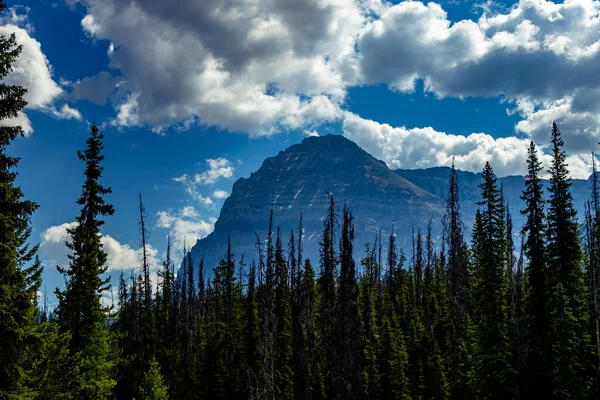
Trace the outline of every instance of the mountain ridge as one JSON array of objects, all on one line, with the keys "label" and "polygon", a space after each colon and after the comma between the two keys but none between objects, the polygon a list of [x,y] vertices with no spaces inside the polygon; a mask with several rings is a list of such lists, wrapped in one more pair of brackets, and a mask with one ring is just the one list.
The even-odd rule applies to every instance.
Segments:
[{"label": "mountain ridge", "polygon": [[[190,251],[196,265],[203,257],[206,269],[211,270],[225,254],[229,237],[238,260],[243,254],[247,263],[256,258],[257,235],[263,243],[266,239],[266,235],[271,207],[274,215],[274,230],[280,229],[285,244],[291,229],[297,234],[300,217],[302,213],[304,229],[304,254],[317,267],[319,258],[318,246],[328,203],[328,193],[332,193],[340,209],[346,203],[355,214],[355,260],[362,258],[364,243],[373,243],[379,230],[385,238],[394,230],[398,244],[410,253],[412,229],[426,230],[427,224],[431,221],[435,241],[440,244],[442,231],[441,220],[445,210],[444,203],[448,191],[449,167],[435,167],[424,169],[403,169],[391,170],[383,161],[378,160],[352,141],[340,135],[327,135],[319,137],[309,137],[264,160],[260,167],[246,178],[239,178],[233,185],[231,194],[225,201],[212,233],[196,242]],[[473,221],[479,194],[480,173],[458,171],[462,217],[468,232]],[[524,180],[522,176],[513,175],[497,179],[503,189],[517,231],[522,225],[523,219],[519,211],[523,206],[520,196]],[[572,180],[573,197],[578,213],[583,209],[583,201],[589,197],[589,180]]]}]

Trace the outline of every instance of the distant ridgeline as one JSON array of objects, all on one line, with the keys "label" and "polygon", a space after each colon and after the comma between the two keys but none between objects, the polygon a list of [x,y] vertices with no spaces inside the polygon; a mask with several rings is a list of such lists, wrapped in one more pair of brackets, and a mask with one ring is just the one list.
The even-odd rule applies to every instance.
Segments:
[{"label": "distant ridgeline", "polygon": [[[213,233],[198,241],[190,250],[195,267],[204,259],[205,270],[209,273],[226,254],[228,237],[231,237],[232,249],[238,260],[243,254],[248,265],[256,256],[257,235],[265,244],[270,210],[273,206],[273,229],[280,229],[285,243],[292,229],[297,233],[301,213],[303,218],[304,236],[304,255],[318,267],[319,248],[328,202],[328,193],[332,193],[339,208],[339,215],[344,204],[348,205],[354,214],[355,228],[354,256],[357,261],[364,255],[364,244],[373,244],[379,231],[385,239],[393,230],[397,237],[397,243],[409,258],[412,251],[411,238],[413,229],[425,232],[431,220],[434,243],[441,244],[442,218],[445,212],[444,202],[448,195],[449,167],[439,167],[409,170],[402,169],[392,170],[382,161],[376,159],[350,140],[340,135],[328,135],[320,137],[310,137],[265,160],[260,168],[247,178],[240,178],[234,183],[231,195],[224,203]],[[470,239],[470,232],[481,195],[481,173],[457,171],[460,190],[461,215],[466,227],[466,238]],[[520,212],[524,205],[520,197],[524,186],[524,179],[521,175],[498,178],[498,185],[503,187],[505,201],[512,213],[516,236],[525,222]],[[573,179],[571,190],[578,215],[583,216],[584,203],[590,198],[591,180]]]}]

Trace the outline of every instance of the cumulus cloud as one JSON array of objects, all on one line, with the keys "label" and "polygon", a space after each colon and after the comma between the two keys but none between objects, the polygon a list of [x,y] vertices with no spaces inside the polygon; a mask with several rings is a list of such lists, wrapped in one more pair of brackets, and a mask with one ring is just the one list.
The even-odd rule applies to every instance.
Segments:
[{"label": "cumulus cloud", "polygon": [[[40,42],[31,36],[34,31],[33,27],[28,21],[27,13],[30,9],[21,7],[9,9],[8,16],[0,20],[0,35],[9,36],[13,33],[18,44],[22,46],[22,52],[13,65],[13,69],[5,79],[5,83],[22,86],[28,90],[24,97],[28,104],[24,112],[20,112],[16,118],[2,121],[1,125],[11,125],[20,124],[27,136],[34,131],[26,112],[29,108],[39,110],[59,119],[81,119],[80,112],[64,103],[58,110],[54,105],[63,94],[63,90],[54,80],[52,76],[52,67],[42,50]],[[22,9],[26,13],[19,13]]]},{"label": "cumulus cloud", "polygon": [[160,228],[167,229],[171,238],[174,251],[173,256],[176,261],[181,259],[182,251],[185,243],[188,249],[195,244],[197,240],[205,237],[213,231],[216,219],[210,217],[208,220],[201,218],[198,212],[191,206],[187,206],[175,212],[171,211],[158,211],[157,216],[156,228]]},{"label": "cumulus cloud", "polygon": [[53,116],[57,119],[63,119],[70,120],[68,119],[82,120],[81,114],[78,110],[71,107],[67,104],[63,104],[62,108],[59,109],[51,108],[49,112]]},{"label": "cumulus cloud", "polygon": [[217,199],[224,199],[228,197],[229,195],[229,193],[227,191],[219,189],[218,189],[213,192],[213,197]]},{"label": "cumulus cloud", "polygon": [[72,91],[70,95],[73,99],[78,100],[85,99],[99,105],[104,105],[109,100],[115,100],[118,95],[118,89],[121,79],[112,75],[106,71],[102,71],[94,76],[84,78],[70,84]]},{"label": "cumulus cloud", "polygon": [[[222,179],[232,179],[235,169],[230,161],[223,157],[214,159],[207,159],[206,162],[208,169],[192,176],[185,174],[172,179],[186,187],[186,193],[197,203],[206,207],[212,207],[214,202],[209,195],[203,195],[200,191],[200,187],[204,185],[211,185]],[[228,193],[221,190],[214,190],[213,197],[217,199],[227,198]]]},{"label": "cumulus cloud", "polygon": [[161,0],[134,2],[123,0],[88,0],[84,1],[88,14],[82,19],[82,27],[90,36],[111,41],[108,53],[110,67],[121,72],[123,95],[117,101],[117,113],[113,124],[120,126],[147,125],[159,129],[198,117],[199,123],[259,135],[270,135],[284,128],[300,128],[307,124],[330,121],[338,117],[348,84],[356,80],[357,57],[354,48],[356,34],[365,21],[360,5],[352,1],[342,0],[275,1],[263,0],[252,2],[237,0],[224,4],[218,0],[182,0],[175,9]]},{"label": "cumulus cloud", "polygon": [[358,40],[364,83],[384,83],[399,91],[414,91],[416,79],[424,79],[426,90],[440,97],[501,97],[517,106],[513,111],[524,117],[515,129],[531,136],[536,141],[546,134],[551,117],[562,121],[568,150],[575,152],[590,149],[589,144],[600,139],[600,120],[593,114],[600,106],[600,77],[596,67],[600,62],[600,3],[592,0],[569,0],[559,3],[542,0],[522,0],[507,10],[484,9],[484,14],[477,21],[467,20],[452,22],[443,8],[437,3],[402,2],[384,7],[380,15],[365,27]]},{"label": "cumulus cloud", "polygon": [[[393,127],[388,124],[382,124],[375,121],[365,119],[347,112],[343,124],[344,135],[358,143],[362,147],[376,157],[386,162],[390,168],[425,168],[437,166],[450,166],[454,156],[457,169],[475,172],[480,172],[487,161],[491,163],[498,176],[524,174],[526,170],[527,149],[531,140],[514,137],[496,138],[484,133],[472,133],[466,136],[449,134],[437,131],[430,127],[420,128]],[[567,160],[571,176],[575,178],[588,178],[591,172],[591,157],[589,153],[584,152],[569,155]],[[551,156],[543,152],[544,146],[538,146],[539,156],[546,168],[550,165]],[[549,124],[546,137],[549,137]]]},{"label": "cumulus cloud", "polygon": [[[115,105],[114,126],[148,126],[160,134],[168,125],[183,130],[198,124],[217,126],[226,130],[254,135],[270,135],[286,129],[298,129],[312,136],[320,124],[348,120],[344,110],[347,88],[363,85],[383,84],[396,91],[414,92],[416,80],[423,80],[425,90],[439,97],[497,97],[522,119],[515,127],[516,131],[541,143],[546,134],[550,119],[558,119],[563,129],[567,149],[575,155],[587,150],[600,139],[600,92],[600,2],[592,0],[567,0],[561,3],[544,0],[521,0],[509,8],[492,7],[490,2],[484,3],[481,17],[452,21],[443,6],[433,2],[405,1],[396,3],[378,0],[231,0],[225,5],[219,0],[182,0],[175,9],[161,0],[81,0],[87,11],[81,26],[90,37],[109,40],[107,52],[113,74],[105,71],[73,83],[72,97],[102,104],[109,100]],[[493,139],[488,135],[476,133],[454,140],[481,150],[501,161],[509,150],[524,143],[524,139]],[[442,156],[430,153],[430,162],[437,163]],[[210,197],[198,197],[198,201],[206,203]],[[467,160],[475,160],[478,154],[474,153]]]},{"label": "cumulus cloud", "polygon": [[201,173],[194,176],[194,183],[201,184],[213,184],[218,180],[222,178],[232,178],[233,176],[234,168],[229,160],[225,158],[220,157],[215,159],[207,159],[206,162],[209,168],[205,171]]},{"label": "cumulus cloud", "polygon": [[436,3],[404,2],[386,7],[380,16],[366,27],[358,41],[364,78],[368,82],[384,82],[400,90],[412,90],[415,77],[425,79],[429,90],[441,96],[492,96],[505,95],[511,98],[530,97],[540,100],[553,100],[564,96],[579,88],[597,87],[600,81],[593,69],[600,58],[600,4],[592,0],[568,0],[561,4],[543,0],[522,0],[506,13],[485,14],[477,21],[463,20],[452,23],[443,7]]},{"label": "cumulus cloud", "polygon": [[[46,264],[54,264],[64,267],[68,266],[69,261],[67,256],[70,252],[65,243],[71,239],[67,230],[75,228],[78,222],[72,222],[50,227],[41,234],[42,240],[40,248],[40,252]],[[115,238],[107,234],[102,236],[101,240],[104,250],[107,254],[107,262],[108,272],[131,269],[140,267],[142,249],[133,249],[130,245],[121,243]],[[153,270],[157,268],[160,262],[158,256],[158,251],[153,247],[147,244],[147,256],[150,261],[150,265]]]}]

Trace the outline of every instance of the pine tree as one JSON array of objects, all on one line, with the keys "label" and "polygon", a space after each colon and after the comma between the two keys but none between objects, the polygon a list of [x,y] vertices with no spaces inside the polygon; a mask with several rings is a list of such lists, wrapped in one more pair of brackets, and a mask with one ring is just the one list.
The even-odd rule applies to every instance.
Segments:
[{"label": "pine tree", "polygon": [[260,369],[259,358],[260,357],[259,350],[259,325],[256,298],[256,264],[253,262],[250,267],[248,278],[247,289],[245,300],[245,320],[244,331],[245,353],[245,358],[247,366],[246,377],[246,393],[251,393],[257,390],[258,386]]},{"label": "pine tree", "polygon": [[548,329],[548,312],[546,302],[547,291],[546,284],[546,264],[545,243],[546,233],[543,191],[540,175],[542,168],[541,163],[538,158],[536,147],[532,140],[528,149],[527,172],[525,179],[525,188],[521,197],[525,203],[525,207],[521,212],[526,218],[522,231],[525,236],[524,249],[528,262],[525,268],[526,285],[526,306],[528,317],[529,365],[528,383],[524,390],[523,395],[539,394],[546,398],[551,394],[544,391],[549,389],[549,372],[547,368],[547,349],[549,344],[546,340]]},{"label": "pine tree", "polygon": [[294,379],[294,399],[307,399],[309,388],[309,375],[306,348],[307,302],[308,288],[303,284],[302,253],[304,232],[303,227],[303,218],[301,213],[298,231],[297,253],[294,254],[294,246],[290,246],[289,257],[295,258],[296,271],[292,275],[294,278],[292,297],[292,371]]},{"label": "pine tree", "polygon": [[[27,395],[28,390],[25,384],[29,373],[27,365],[34,347],[39,341],[34,329],[37,316],[36,301],[36,294],[41,284],[41,266],[38,262],[30,265],[37,250],[37,246],[30,247],[27,243],[31,233],[30,218],[38,207],[36,203],[23,199],[24,194],[15,183],[17,175],[15,170],[20,159],[7,155],[8,146],[19,136],[24,136],[23,128],[5,121],[17,116],[27,103],[24,99],[26,89],[17,85],[10,85],[5,82],[5,78],[12,70],[12,65],[22,52],[22,46],[17,44],[14,32],[11,36],[0,35],[0,121],[4,122],[0,128],[0,361],[0,398],[10,398]],[[0,0],[0,13],[6,9],[4,2]]]},{"label": "pine tree", "polygon": [[92,124],[90,136],[87,141],[87,149],[77,154],[86,166],[84,174],[85,178],[81,196],[77,202],[81,207],[81,213],[76,220],[76,226],[68,230],[72,240],[66,245],[72,252],[69,256],[70,263],[69,268],[57,267],[66,278],[66,289],[56,291],[59,302],[57,313],[57,319],[62,332],[71,332],[70,346],[71,354],[79,354],[78,375],[79,381],[78,396],[95,398],[107,396],[115,384],[112,377],[113,357],[111,353],[109,332],[105,328],[106,319],[109,308],[101,306],[100,295],[109,288],[109,278],[100,277],[107,271],[106,260],[107,256],[103,249],[100,233],[100,229],[104,223],[101,217],[114,214],[113,206],[105,202],[103,196],[111,193],[111,189],[103,186],[99,183],[103,169],[101,165],[104,157],[101,153],[103,149],[103,136],[96,125]]},{"label": "pine tree", "polygon": [[340,271],[335,303],[336,307],[334,320],[333,333],[335,340],[334,360],[332,373],[333,377],[330,389],[338,398],[362,398],[362,355],[364,343],[358,303],[359,291],[356,274],[356,268],[353,256],[354,226],[352,213],[346,205],[343,210],[343,219],[340,243]]},{"label": "pine tree", "polygon": [[[570,190],[570,183],[566,161],[566,154],[562,148],[564,144],[557,126],[553,122],[552,133],[552,160],[549,172],[551,176],[549,189],[550,195],[549,201],[547,234],[548,238],[547,295],[550,314],[548,338],[552,351],[549,364],[552,369],[552,378],[554,398],[563,398],[568,393],[576,398],[582,398],[586,396],[591,386],[590,371],[590,340],[586,318],[587,312],[584,300],[583,289],[582,255],[579,240],[578,224]],[[570,315],[559,315],[562,311]]]},{"label": "pine tree", "polygon": [[144,374],[141,385],[139,389],[140,395],[140,400],[168,400],[168,390],[163,380],[158,363],[155,359],[152,359],[149,364],[149,368]]},{"label": "pine tree", "polygon": [[463,229],[463,223],[460,216],[459,187],[458,178],[453,159],[450,175],[448,197],[446,201],[446,214],[443,219],[444,235],[447,247],[447,256],[446,263],[449,280],[449,293],[451,304],[452,320],[458,335],[461,337],[465,334],[465,318],[468,311],[469,276],[467,255],[464,244]]},{"label": "pine tree", "polygon": [[162,373],[172,392],[174,383],[179,372],[177,369],[178,361],[177,362],[178,352],[176,346],[176,307],[175,309],[174,266],[171,257],[171,238],[168,236],[167,247],[164,260],[158,274],[160,279],[161,289],[160,299],[156,301],[157,314],[156,323],[156,358],[161,368]]},{"label": "pine tree", "polygon": [[363,353],[363,379],[365,398],[372,399],[378,399],[380,395],[380,382],[379,369],[377,363],[378,335],[378,325],[377,314],[375,309],[377,297],[378,283],[376,278],[377,270],[376,246],[371,247],[368,243],[365,246],[365,256],[361,261],[363,268],[364,274],[360,283],[359,306],[363,327],[365,342]]},{"label": "pine tree", "polygon": [[307,389],[306,396],[301,398],[316,400],[325,398],[325,356],[321,331],[319,328],[320,321],[321,297],[315,278],[315,273],[309,259],[305,259],[304,270],[302,281],[302,291],[304,294],[304,322],[303,326],[306,338],[306,345],[305,349],[307,369]]},{"label": "pine tree", "polygon": [[600,286],[600,274],[598,270],[600,266],[600,190],[597,171],[595,154],[592,152],[592,195],[587,204],[585,219],[586,245],[587,252],[586,285],[588,294],[589,312],[588,320],[589,330],[592,337],[592,344],[595,350],[594,365],[596,369],[596,377],[594,387],[594,395],[600,391],[600,313],[598,303],[598,289]]},{"label": "pine tree", "polygon": [[331,391],[333,375],[335,366],[335,343],[337,339],[333,335],[333,322],[335,319],[336,275],[338,259],[335,249],[335,228],[337,224],[336,215],[336,205],[332,194],[328,194],[329,202],[328,212],[324,221],[324,226],[322,240],[320,243],[320,275],[318,281],[319,289],[321,296],[319,315],[320,334],[323,344],[323,349],[325,356],[326,365],[325,370],[325,384],[327,389]]},{"label": "pine tree", "polygon": [[386,400],[390,399],[412,399],[411,386],[407,372],[408,358],[404,333],[401,328],[395,312],[395,306],[392,299],[393,295],[388,284],[385,290],[383,302],[382,319],[380,330],[380,343],[378,355],[380,377],[382,398]]},{"label": "pine tree", "polygon": [[508,306],[508,290],[505,223],[505,209],[491,164],[486,163],[482,175],[483,181],[480,186],[482,193],[482,200],[478,203],[482,208],[482,212],[478,214],[474,231],[475,238],[473,247],[476,254],[476,276],[475,299],[479,341],[478,368],[478,376],[480,395],[486,398],[516,398],[518,394],[516,383],[516,373],[509,334],[510,310]]},{"label": "pine tree", "polygon": [[289,399],[293,398],[293,384],[291,366],[291,343],[290,296],[288,278],[287,260],[285,259],[282,242],[279,229],[278,228],[276,241],[274,258],[275,268],[275,316],[276,320],[275,337],[276,341],[275,356],[277,398],[282,399]]}]

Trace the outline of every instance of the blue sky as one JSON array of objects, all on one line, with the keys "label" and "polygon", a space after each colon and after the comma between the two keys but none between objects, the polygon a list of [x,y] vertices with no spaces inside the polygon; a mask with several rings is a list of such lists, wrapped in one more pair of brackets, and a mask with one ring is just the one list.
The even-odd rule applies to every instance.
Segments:
[{"label": "blue sky", "polygon": [[333,133],[347,136],[393,168],[414,168],[447,165],[454,154],[460,169],[478,171],[486,160],[491,160],[499,175],[522,174],[527,141],[536,140],[543,158],[551,121],[556,119],[563,130],[573,177],[587,177],[592,162],[589,156],[600,136],[600,3],[587,0],[556,2],[525,0],[515,3],[476,2],[459,0],[434,3],[357,0],[231,1],[226,9],[219,0],[181,0],[175,9],[162,0],[8,0],[9,10],[0,22],[0,34],[15,32],[25,49],[8,81],[27,86],[29,105],[18,119],[28,134],[14,143],[9,152],[21,157],[19,182],[27,196],[41,204],[33,219],[33,239],[42,243],[40,254],[46,264],[45,281],[49,291],[63,281],[53,265],[65,263],[65,228],[75,219],[83,169],[75,151],[83,148],[91,120],[98,122],[105,134],[105,170],[103,182],[114,190],[109,198],[117,212],[105,224],[104,239],[113,276],[138,264],[137,195],[143,193],[151,233],[150,242],[155,264],[159,262],[170,234],[179,253],[185,239],[189,243],[208,234],[234,181],[258,169],[264,159],[310,135]]}]

